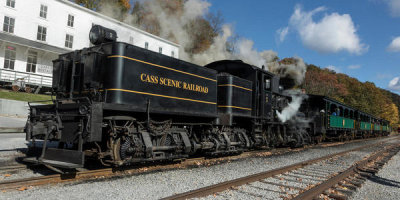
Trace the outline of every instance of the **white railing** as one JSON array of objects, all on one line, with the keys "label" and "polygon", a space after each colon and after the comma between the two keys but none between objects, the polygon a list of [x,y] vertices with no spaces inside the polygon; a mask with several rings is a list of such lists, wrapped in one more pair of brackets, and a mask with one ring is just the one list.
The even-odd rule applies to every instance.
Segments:
[{"label": "white railing", "polygon": [[17,81],[17,79],[21,80],[22,78],[26,85],[27,84],[41,86],[47,87],[51,87],[52,85],[52,76],[43,75],[26,72],[15,71],[13,70],[8,69],[0,68],[0,81],[9,82],[13,82]]}]

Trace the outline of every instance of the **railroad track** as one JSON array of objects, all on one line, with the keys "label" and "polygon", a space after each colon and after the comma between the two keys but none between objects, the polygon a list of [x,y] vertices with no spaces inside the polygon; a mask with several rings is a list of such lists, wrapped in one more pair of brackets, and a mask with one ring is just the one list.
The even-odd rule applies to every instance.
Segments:
[{"label": "railroad track", "polygon": [[[392,156],[400,150],[400,145],[396,144],[386,145],[387,141],[373,145],[367,145],[342,152],[294,164],[280,168],[224,182],[198,189],[164,198],[164,200],[175,199],[183,199],[198,198],[213,195],[213,198],[229,199],[232,198],[238,199],[245,198],[278,199],[314,199],[316,196],[321,198],[326,197],[340,199],[347,199],[346,194],[350,194],[351,190],[361,185],[364,180],[363,176],[367,176],[377,171]],[[369,156],[370,156],[360,161],[360,157]]]},{"label": "railroad track", "polygon": [[[69,182],[74,181],[90,180],[102,178],[106,178],[127,175],[146,173],[158,171],[177,169],[181,168],[206,165],[211,165],[245,158],[275,155],[284,154],[290,152],[301,151],[308,148],[291,149],[289,148],[280,148],[282,149],[265,150],[246,152],[240,155],[225,157],[208,159],[202,158],[198,158],[188,159],[180,163],[169,164],[165,165],[158,165],[136,168],[133,169],[124,167],[119,169],[111,168],[99,169],[79,172],[68,174],[56,174],[44,176],[2,181],[0,183],[0,191],[23,190],[30,188],[30,187],[43,185]],[[334,142],[315,145],[311,146],[311,148],[315,148],[327,146],[335,146],[344,144],[377,139],[375,138],[368,139],[363,139],[344,142]],[[15,165],[16,169],[24,169],[23,165]],[[13,167],[4,167],[4,169],[10,169]],[[0,172],[1,174],[1,167]]]},{"label": "railroad track", "polygon": [[400,151],[400,145],[397,144],[380,151],[374,154],[343,171],[325,181],[324,182],[313,187],[308,190],[304,191],[295,197],[294,199],[298,200],[302,200],[327,197],[337,199],[347,199],[347,195],[351,195],[356,188],[361,186],[364,181],[371,176],[376,173],[395,155]]},{"label": "railroad track", "polygon": [[19,170],[26,169],[27,169],[28,166],[20,164],[16,164],[18,165],[1,166],[0,167],[0,175],[3,174],[15,172]]}]

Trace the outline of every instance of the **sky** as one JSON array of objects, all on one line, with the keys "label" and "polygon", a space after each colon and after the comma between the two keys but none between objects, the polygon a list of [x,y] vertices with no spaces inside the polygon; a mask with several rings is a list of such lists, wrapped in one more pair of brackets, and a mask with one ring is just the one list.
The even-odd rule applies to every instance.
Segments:
[{"label": "sky", "polygon": [[233,26],[235,33],[240,36],[254,41],[254,46],[258,51],[271,50],[277,52],[280,58],[297,56],[303,58],[306,63],[312,64],[354,77],[363,82],[368,81],[375,83],[379,87],[400,94],[400,0],[303,0],[295,1],[289,0],[283,1],[247,0],[207,0],[210,4],[209,11],[214,13],[221,12],[224,22]]}]

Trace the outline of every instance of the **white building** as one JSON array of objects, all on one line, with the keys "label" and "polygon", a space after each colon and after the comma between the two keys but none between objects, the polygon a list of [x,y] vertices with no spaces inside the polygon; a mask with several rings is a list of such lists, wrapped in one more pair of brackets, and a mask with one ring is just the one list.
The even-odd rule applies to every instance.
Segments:
[{"label": "white building", "polygon": [[144,48],[170,56],[179,58],[179,46],[176,44],[116,20],[83,7],[67,0],[0,0],[0,82],[12,82],[19,78],[23,78],[26,84],[51,87],[52,79],[52,61],[60,54],[90,46],[89,36],[89,32],[93,24],[98,24],[108,28],[116,30],[118,37],[118,41],[126,42]]}]

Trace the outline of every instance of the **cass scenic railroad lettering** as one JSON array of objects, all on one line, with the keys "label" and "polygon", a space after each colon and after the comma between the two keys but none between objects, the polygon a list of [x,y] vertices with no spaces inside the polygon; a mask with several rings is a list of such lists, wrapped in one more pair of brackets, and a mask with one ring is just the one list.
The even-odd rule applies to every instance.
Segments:
[{"label": "cass scenic railroad lettering", "polygon": [[161,85],[171,87],[179,88],[181,89],[193,91],[207,94],[208,92],[208,87],[202,86],[195,84],[191,83],[187,83],[183,81],[180,81],[162,77],[157,76],[153,75],[150,75],[143,73],[140,75],[140,79],[143,83],[144,82]]}]

